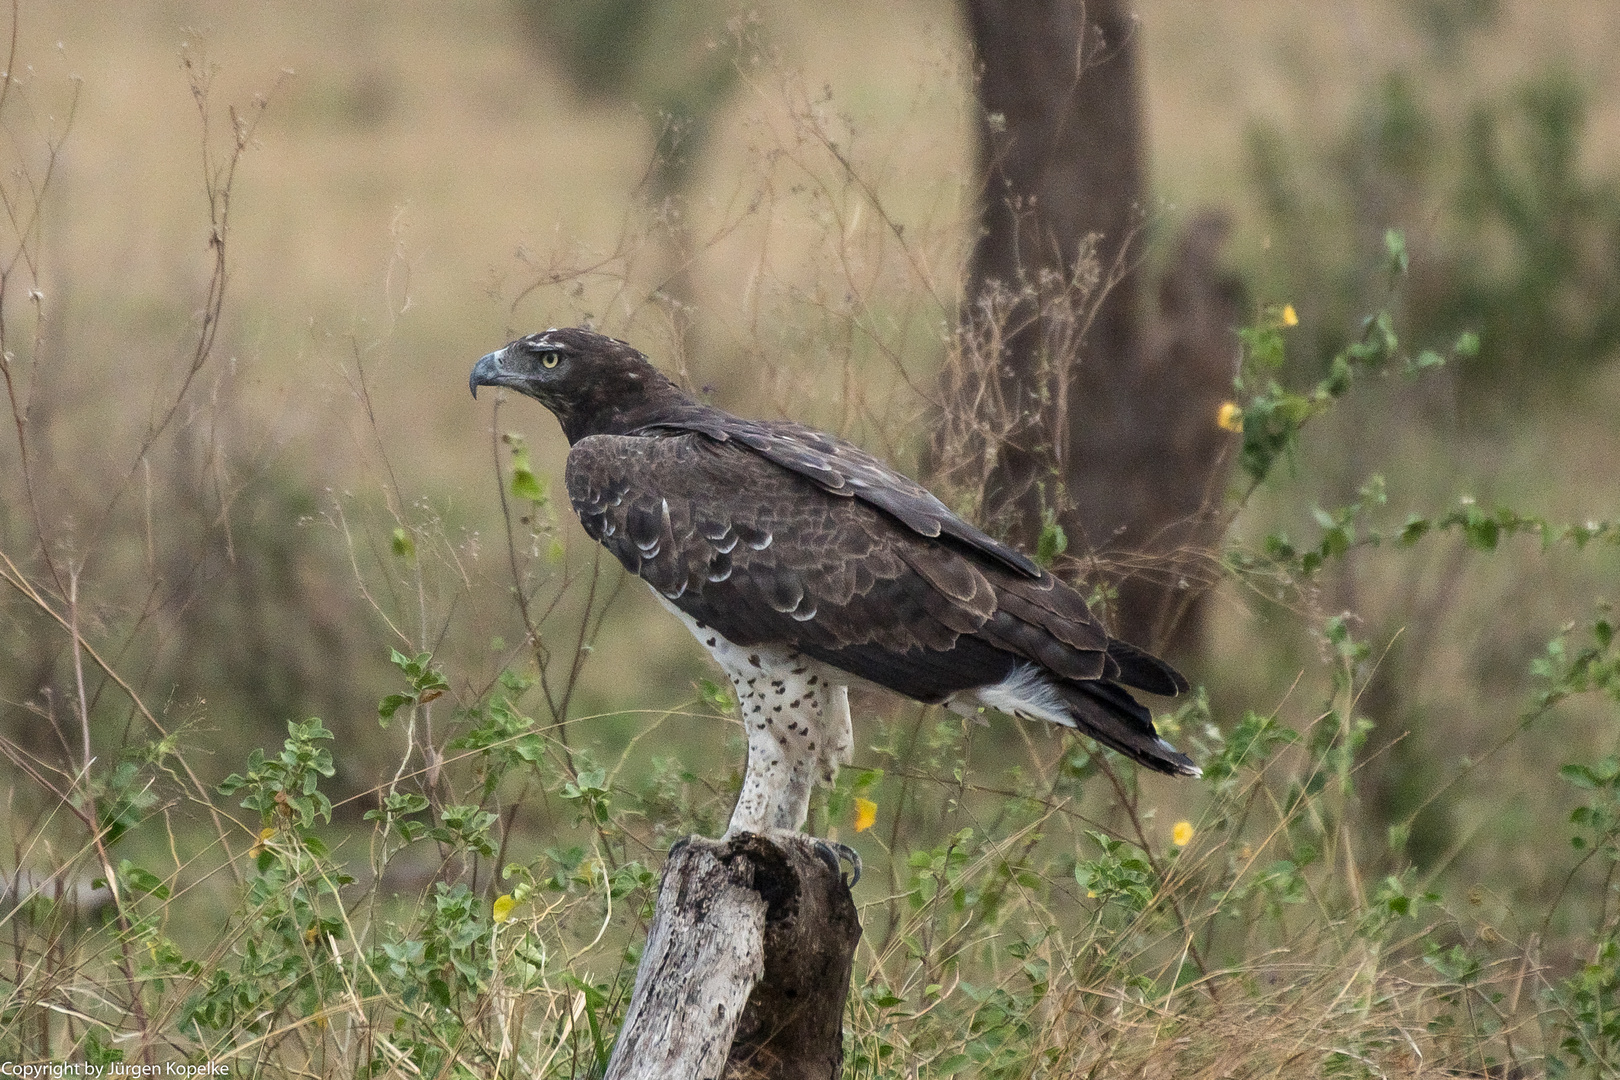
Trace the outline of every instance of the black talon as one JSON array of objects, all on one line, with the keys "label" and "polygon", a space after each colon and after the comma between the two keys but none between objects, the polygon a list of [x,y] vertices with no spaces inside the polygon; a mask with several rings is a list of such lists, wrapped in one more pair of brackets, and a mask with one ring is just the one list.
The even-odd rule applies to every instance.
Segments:
[{"label": "black talon", "polygon": [[842,872],[841,863],[837,853],[831,845],[824,841],[818,839],[813,842],[812,847],[817,856],[825,863],[832,872],[841,876]]},{"label": "black talon", "polygon": [[847,860],[851,867],[851,875],[847,880],[847,885],[852,888],[859,882],[862,872],[862,860],[857,851],[850,846],[833,841],[819,839],[814,839],[813,846],[817,853],[835,874],[842,876],[842,863]]}]

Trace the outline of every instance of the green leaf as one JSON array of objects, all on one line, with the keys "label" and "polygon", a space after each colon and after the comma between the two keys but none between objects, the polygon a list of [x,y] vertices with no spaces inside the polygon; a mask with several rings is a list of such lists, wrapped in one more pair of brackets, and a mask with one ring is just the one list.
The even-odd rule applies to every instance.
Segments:
[{"label": "green leaf", "polygon": [[407,559],[414,560],[416,553],[416,548],[413,537],[402,527],[396,527],[392,534],[391,547],[394,555]]},{"label": "green leaf", "polygon": [[1336,398],[1341,396],[1348,391],[1353,381],[1353,372],[1345,353],[1332,357],[1328,376],[1319,384],[1318,391],[1319,396]]},{"label": "green leaf", "polygon": [[122,860],[118,868],[118,876],[121,884],[131,891],[151,895],[160,900],[167,900],[170,896],[170,889],[157,876],[146,870],[134,865],[129,860]]},{"label": "green leaf", "polygon": [[1405,274],[1409,267],[1409,257],[1406,247],[1404,233],[1400,230],[1392,228],[1386,231],[1384,239],[1388,262],[1388,268],[1392,277],[1397,277]]},{"label": "green leaf", "polygon": [[875,987],[867,987],[863,989],[862,993],[871,1004],[879,1008],[893,1008],[905,1003],[904,999],[896,995],[888,988],[882,985]]},{"label": "green leaf", "polygon": [[1296,550],[1285,533],[1280,532],[1267,535],[1264,541],[1263,549],[1268,557],[1276,561],[1292,561],[1296,556]]},{"label": "green leaf", "polygon": [[1577,764],[1566,764],[1560,769],[1560,773],[1567,781],[1576,786],[1585,789],[1594,789],[1600,785],[1595,775],[1589,767]]},{"label": "green leaf", "polygon": [[414,699],[411,695],[395,693],[386,696],[380,700],[378,707],[379,718],[383,721],[389,720],[403,707],[412,703]]},{"label": "green leaf", "polygon": [[1276,371],[1282,367],[1286,358],[1284,338],[1280,328],[1268,321],[1254,327],[1239,329],[1238,333],[1245,352],[1245,365],[1251,378],[1257,374]]},{"label": "green leaf", "polygon": [[543,503],[547,501],[545,486],[532,470],[526,466],[514,467],[511,478],[510,489],[513,497],[535,503]]},{"label": "green leaf", "polygon": [[1067,537],[1061,525],[1057,522],[1055,512],[1048,508],[1043,514],[1042,528],[1037,542],[1035,561],[1042,567],[1050,567],[1054,560],[1066,551],[1068,544]]},{"label": "green leaf", "polygon": [[1496,549],[1500,536],[1500,525],[1495,519],[1471,511],[1464,524],[1464,532],[1467,543],[1478,550],[1490,551]]},{"label": "green leaf", "polygon": [[548,499],[545,483],[534,473],[530,462],[527,449],[521,438],[514,435],[507,435],[505,440],[512,449],[512,472],[509,484],[509,489],[513,497],[537,504],[544,504]]},{"label": "green leaf", "polygon": [[113,1047],[104,1039],[100,1028],[91,1028],[87,1034],[83,1052],[87,1064],[98,1067],[104,1074],[106,1066],[116,1062],[122,1062],[126,1059],[124,1051]]},{"label": "green leaf", "polygon": [[1405,522],[1399,535],[1399,543],[1404,546],[1409,546],[1416,543],[1432,529],[1432,522],[1415,514],[1411,514]]},{"label": "green leaf", "polygon": [[736,705],[728,688],[713,680],[706,678],[701,678],[698,684],[700,698],[707,704],[720,711],[729,713]]}]

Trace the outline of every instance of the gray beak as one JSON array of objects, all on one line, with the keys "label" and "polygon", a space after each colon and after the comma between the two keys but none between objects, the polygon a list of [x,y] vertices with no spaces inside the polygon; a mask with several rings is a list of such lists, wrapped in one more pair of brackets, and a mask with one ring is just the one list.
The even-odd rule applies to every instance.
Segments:
[{"label": "gray beak", "polygon": [[469,388],[475,399],[479,385],[498,385],[498,379],[502,372],[500,361],[506,350],[502,349],[486,354],[474,365],[469,378]]}]

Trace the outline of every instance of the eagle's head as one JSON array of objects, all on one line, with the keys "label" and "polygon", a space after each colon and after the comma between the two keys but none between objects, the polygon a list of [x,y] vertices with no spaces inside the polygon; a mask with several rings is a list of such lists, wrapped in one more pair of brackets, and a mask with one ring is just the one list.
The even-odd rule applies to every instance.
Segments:
[{"label": "eagle's head", "polygon": [[571,444],[588,435],[621,433],[642,425],[650,414],[674,401],[684,401],[686,396],[630,344],[581,328],[560,328],[529,335],[481,358],[470,372],[469,386],[475,397],[480,385],[507,387],[541,402],[556,416]]}]

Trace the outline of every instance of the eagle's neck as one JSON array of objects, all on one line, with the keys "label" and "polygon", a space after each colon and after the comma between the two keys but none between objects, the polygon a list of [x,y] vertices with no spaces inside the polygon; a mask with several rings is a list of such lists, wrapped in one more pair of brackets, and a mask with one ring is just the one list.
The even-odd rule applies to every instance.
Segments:
[{"label": "eagle's neck", "polygon": [[603,385],[593,388],[593,392],[560,408],[552,407],[571,446],[586,437],[599,434],[620,435],[628,434],[712,409],[693,400],[660,373],[650,367],[613,387]]}]

